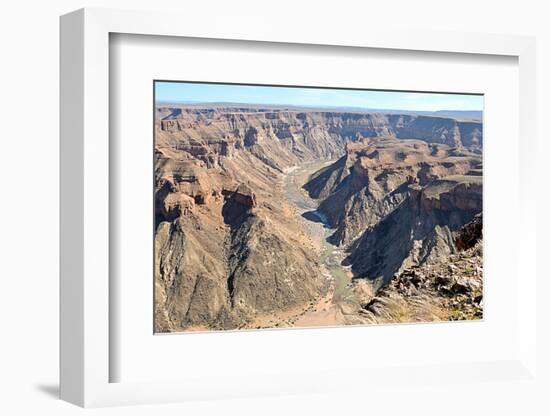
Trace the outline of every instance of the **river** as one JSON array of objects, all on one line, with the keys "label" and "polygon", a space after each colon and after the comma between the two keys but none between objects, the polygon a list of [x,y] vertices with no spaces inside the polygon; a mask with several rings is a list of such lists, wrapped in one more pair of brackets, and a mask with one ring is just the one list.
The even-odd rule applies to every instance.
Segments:
[{"label": "river", "polygon": [[328,242],[327,238],[335,231],[330,227],[325,216],[317,210],[320,201],[311,198],[302,187],[313,173],[334,162],[334,160],[311,162],[288,170],[284,179],[284,192],[289,201],[295,206],[306,231],[314,241],[319,242],[320,252],[321,271],[331,282],[327,295],[314,310],[304,317],[301,322],[296,322],[297,326],[306,325],[327,325],[344,323],[344,316],[353,312],[358,306],[351,284],[352,274],[350,268],[340,265],[346,254],[343,249]]}]

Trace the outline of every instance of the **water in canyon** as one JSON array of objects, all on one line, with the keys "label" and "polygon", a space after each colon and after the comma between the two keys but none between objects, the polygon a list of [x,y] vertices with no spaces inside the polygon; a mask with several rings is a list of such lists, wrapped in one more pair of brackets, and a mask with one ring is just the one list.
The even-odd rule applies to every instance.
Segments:
[{"label": "water in canyon", "polygon": [[303,324],[310,324],[314,325],[318,322],[314,315],[326,312],[332,316],[333,322],[326,323],[341,324],[347,314],[351,314],[358,306],[351,284],[352,274],[350,268],[340,265],[346,254],[343,247],[338,247],[328,242],[328,237],[335,231],[330,226],[326,217],[316,209],[321,201],[310,197],[303,187],[313,173],[334,162],[334,160],[326,160],[308,163],[301,166],[292,168],[287,171],[284,181],[284,192],[289,201],[294,205],[306,231],[313,240],[320,244],[320,256],[321,272],[331,282],[327,295],[320,303],[324,302],[328,305],[321,305],[307,315]]}]

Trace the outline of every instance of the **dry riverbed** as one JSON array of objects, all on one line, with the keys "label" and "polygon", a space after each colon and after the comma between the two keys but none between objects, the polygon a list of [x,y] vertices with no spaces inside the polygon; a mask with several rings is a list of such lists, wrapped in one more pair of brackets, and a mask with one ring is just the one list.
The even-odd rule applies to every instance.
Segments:
[{"label": "dry riverbed", "polygon": [[[329,243],[326,239],[332,232],[322,214],[316,211],[320,201],[312,199],[302,187],[307,182],[311,175],[334,161],[330,160],[311,163],[288,170],[281,184],[283,188],[283,193],[294,206],[296,211],[296,215],[302,223],[304,230],[308,233],[318,250],[321,264],[321,272],[327,281],[327,290],[325,295],[303,307],[257,318],[252,326],[260,328],[271,327],[303,327],[330,326],[362,323],[358,313],[359,305],[352,287],[352,274],[349,268],[340,265],[345,255],[344,250]],[[305,212],[311,215],[304,216]]]}]

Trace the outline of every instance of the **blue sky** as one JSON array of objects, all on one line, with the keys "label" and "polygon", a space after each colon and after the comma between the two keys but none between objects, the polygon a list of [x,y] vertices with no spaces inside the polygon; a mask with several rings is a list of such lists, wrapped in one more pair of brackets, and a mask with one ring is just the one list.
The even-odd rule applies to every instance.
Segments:
[{"label": "blue sky", "polygon": [[224,102],[272,105],[285,105],[319,107],[358,107],[376,109],[423,111],[452,110],[483,110],[483,96],[460,94],[444,94],[405,92],[357,90],[306,88],[276,87],[220,84],[170,82],[155,82],[156,103],[201,103]]}]

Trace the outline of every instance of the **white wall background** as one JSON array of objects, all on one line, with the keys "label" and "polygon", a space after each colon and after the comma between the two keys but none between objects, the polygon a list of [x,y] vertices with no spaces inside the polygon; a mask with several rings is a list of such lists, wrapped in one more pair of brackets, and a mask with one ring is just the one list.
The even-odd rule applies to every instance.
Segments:
[{"label": "white wall background", "polygon": [[[367,26],[373,19],[383,19],[409,27],[419,27],[443,30],[536,35],[538,39],[538,114],[540,169],[532,178],[539,181],[539,216],[547,213],[549,175],[546,169],[546,155],[550,155],[545,126],[550,109],[550,32],[545,1],[525,0],[513,2],[466,0],[447,2],[426,0],[358,1],[337,0],[309,2],[296,0],[252,1],[188,1],[166,0],[160,3],[149,0],[98,0],[78,1],[58,0],[46,1],[3,2],[0,8],[0,122],[0,176],[2,196],[0,207],[0,276],[2,284],[0,295],[1,338],[0,345],[0,413],[7,415],[30,414],[78,414],[81,409],[57,400],[58,354],[58,63],[58,16],[81,7],[103,7],[178,10],[204,20],[204,25],[215,24],[216,20],[245,15],[250,26],[261,25],[265,19],[281,21],[281,31],[288,25],[323,25],[329,33],[345,25]],[[412,391],[404,397],[393,397],[390,390],[384,397],[370,397],[367,390],[361,398],[341,393],[329,396],[285,397],[183,404],[93,410],[100,415],[149,414],[156,411],[165,414],[263,414],[394,414],[398,409],[407,413],[464,415],[491,414],[548,414],[550,406],[543,398],[543,390],[535,391],[528,386],[502,384],[473,389],[466,385],[434,386],[431,392]],[[548,231],[548,220],[542,218],[539,233],[540,266],[549,248],[542,238]],[[540,365],[548,376],[548,329],[540,333],[546,352],[539,355]],[[541,320],[548,317],[548,309],[541,306]],[[538,292],[547,293],[550,286],[545,282]],[[501,400],[486,400],[490,396]]]}]

